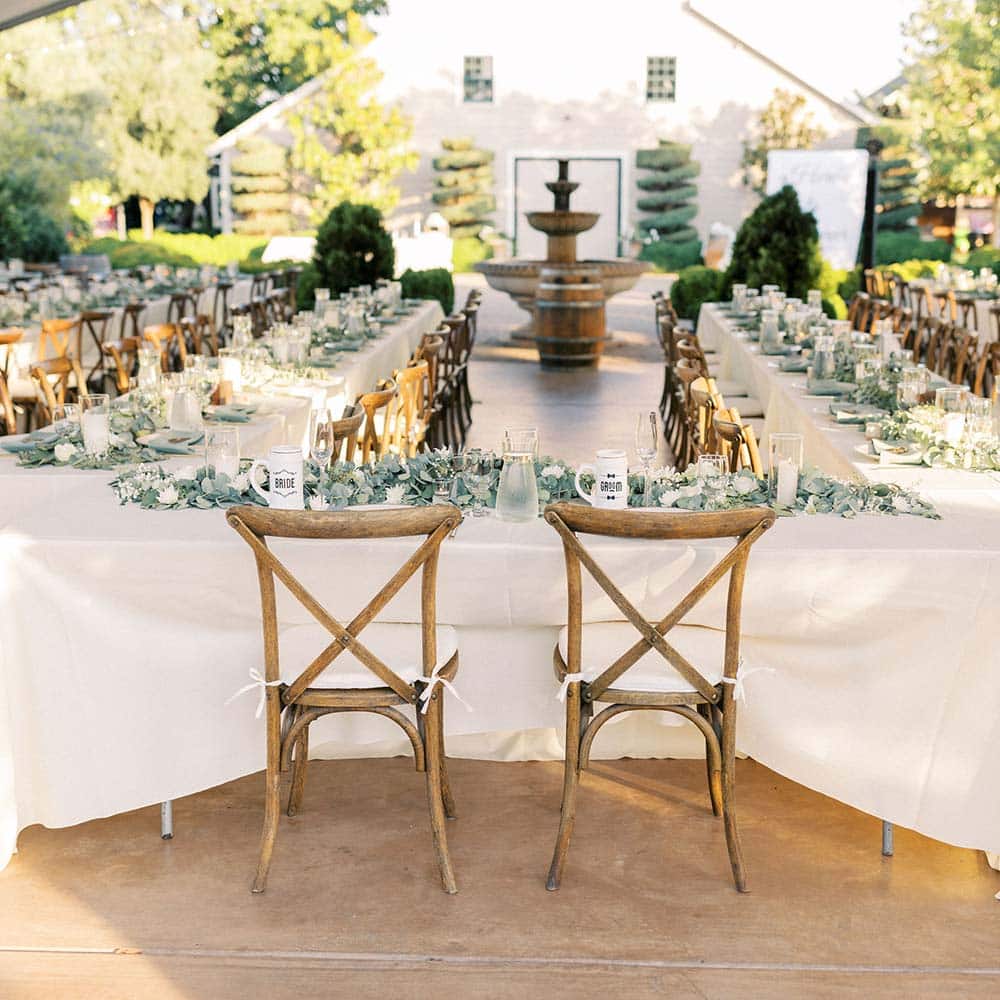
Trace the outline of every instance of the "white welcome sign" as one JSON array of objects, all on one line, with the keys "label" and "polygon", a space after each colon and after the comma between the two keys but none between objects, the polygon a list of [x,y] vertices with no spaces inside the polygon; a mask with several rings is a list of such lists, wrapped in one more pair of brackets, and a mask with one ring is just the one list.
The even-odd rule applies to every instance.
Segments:
[{"label": "white welcome sign", "polygon": [[867,150],[777,150],[768,153],[767,194],[771,195],[785,185],[791,185],[796,191],[802,208],[816,216],[822,255],[836,268],[850,269],[855,265],[864,217],[868,159]]}]

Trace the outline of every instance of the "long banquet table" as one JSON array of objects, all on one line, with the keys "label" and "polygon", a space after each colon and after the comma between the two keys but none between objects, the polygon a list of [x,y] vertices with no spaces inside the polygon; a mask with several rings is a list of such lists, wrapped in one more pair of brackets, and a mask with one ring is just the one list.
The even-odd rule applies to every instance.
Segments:
[{"label": "long banquet table", "polygon": [[[255,694],[225,704],[261,661],[259,611],[252,556],[218,511],[151,512],[117,505],[101,474],[22,470],[0,464],[0,864],[8,858],[19,830],[32,823],[62,826],[186,795],[259,770],[263,765],[263,723],[254,717]],[[1000,841],[1000,797],[995,795],[995,749],[1000,739],[1000,629],[994,609],[1000,590],[1000,491],[983,477],[977,489],[932,491],[944,519],[804,516],[780,520],[751,554],[743,621],[747,697],[741,708],[738,748],[781,774],[865,811],[956,845],[995,850]],[[564,567],[558,536],[542,521],[521,526],[469,517],[443,547],[439,572],[439,618],[458,629],[461,664],[456,685],[472,711],[448,698],[449,753],[458,756],[511,760],[560,758],[562,711],[551,666],[551,650],[565,618]],[[654,543],[601,539],[591,545],[598,560],[643,612],[661,615],[723,551],[724,542]],[[355,612],[415,547],[403,541],[325,545],[284,541],[274,548],[337,616]],[[639,712],[602,730],[595,756],[666,756],[699,753],[698,735]],[[312,743],[314,756],[371,756],[407,753],[406,738],[382,718],[337,716],[316,723]],[[722,628],[725,593],[716,592],[686,620],[693,625]],[[385,621],[416,621],[419,591],[411,584],[386,610]],[[617,610],[591,586],[585,593],[586,621],[618,620]],[[305,613],[284,601],[279,607],[283,627],[308,623]]]}]

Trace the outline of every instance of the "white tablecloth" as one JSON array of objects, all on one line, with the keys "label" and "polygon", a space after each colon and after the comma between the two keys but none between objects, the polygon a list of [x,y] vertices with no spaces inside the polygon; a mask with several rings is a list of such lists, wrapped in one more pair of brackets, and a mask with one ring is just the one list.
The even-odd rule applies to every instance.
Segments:
[{"label": "white tablecloth", "polygon": [[[224,704],[261,659],[258,599],[251,553],[217,511],[152,512],[117,506],[102,474],[13,469],[0,465],[0,863],[13,849],[17,831],[28,824],[66,825],[191,793],[258,770],[263,765],[263,727],[253,714],[255,696]],[[749,677],[738,736],[739,749],[794,780],[876,815],[960,846],[995,849],[1000,838],[1000,798],[995,793],[995,747],[1000,744],[1000,630],[995,609],[1000,587],[1000,498],[983,480],[980,489],[936,492],[945,520],[863,517],[850,521],[821,516],[781,519],[751,555],[744,614],[745,665],[772,668]],[[544,522],[508,526],[491,519],[468,519],[443,548],[439,577],[439,618],[460,630],[459,689],[474,711],[447,700],[450,753],[497,759],[558,759],[562,713],[551,668],[551,649],[565,616],[564,567],[558,538]],[[413,542],[278,543],[276,548],[334,613],[345,616],[358,609],[413,549]],[[597,558],[646,614],[662,614],[722,550],[720,543],[645,543],[603,539],[592,543]],[[329,717],[316,725],[312,746],[318,756],[405,753],[406,738],[382,718]],[[594,748],[599,755],[665,756],[698,750],[696,733],[659,723],[650,713],[606,728]],[[410,585],[387,610],[384,620],[415,621],[419,593]],[[725,594],[717,593],[691,616],[691,623],[720,628]],[[584,607],[587,621],[619,618],[616,610],[591,587]],[[280,615],[288,625],[309,620],[286,601]]]}]

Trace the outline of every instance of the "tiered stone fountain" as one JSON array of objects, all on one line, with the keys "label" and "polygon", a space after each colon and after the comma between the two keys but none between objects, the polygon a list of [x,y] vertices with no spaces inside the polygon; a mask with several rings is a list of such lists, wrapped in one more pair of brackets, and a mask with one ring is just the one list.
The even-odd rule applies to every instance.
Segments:
[{"label": "tiered stone fountain", "polygon": [[596,365],[606,341],[604,302],[609,298],[632,287],[648,266],[641,261],[626,259],[577,261],[576,252],[577,236],[593,227],[600,217],[598,213],[572,211],[569,207],[570,196],[580,184],[568,179],[568,160],[559,160],[558,179],[545,185],[554,195],[554,210],[527,213],[529,225],[547,235],[547,258],[543,260],[484,261],[475,265],[491,286],[510,295],[520,307],[532,314],[531,339],[538,345],[541,363],[546,367],[581,367]]}]

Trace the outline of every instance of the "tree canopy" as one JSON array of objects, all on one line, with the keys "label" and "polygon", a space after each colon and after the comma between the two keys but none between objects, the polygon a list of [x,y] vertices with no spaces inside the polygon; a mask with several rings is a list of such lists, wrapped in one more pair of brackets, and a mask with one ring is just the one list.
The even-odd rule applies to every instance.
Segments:
[{"label": "tree canopy", "polygon": [[994,196],[1000,186],[1000,52],[997,40],[1000,35],[1000,0],[924,0],[905,28],[910,41],[906,77],[911,116],[919,132],[920,143],[929,155],[927,193],[934,195],[974,194]]}]

